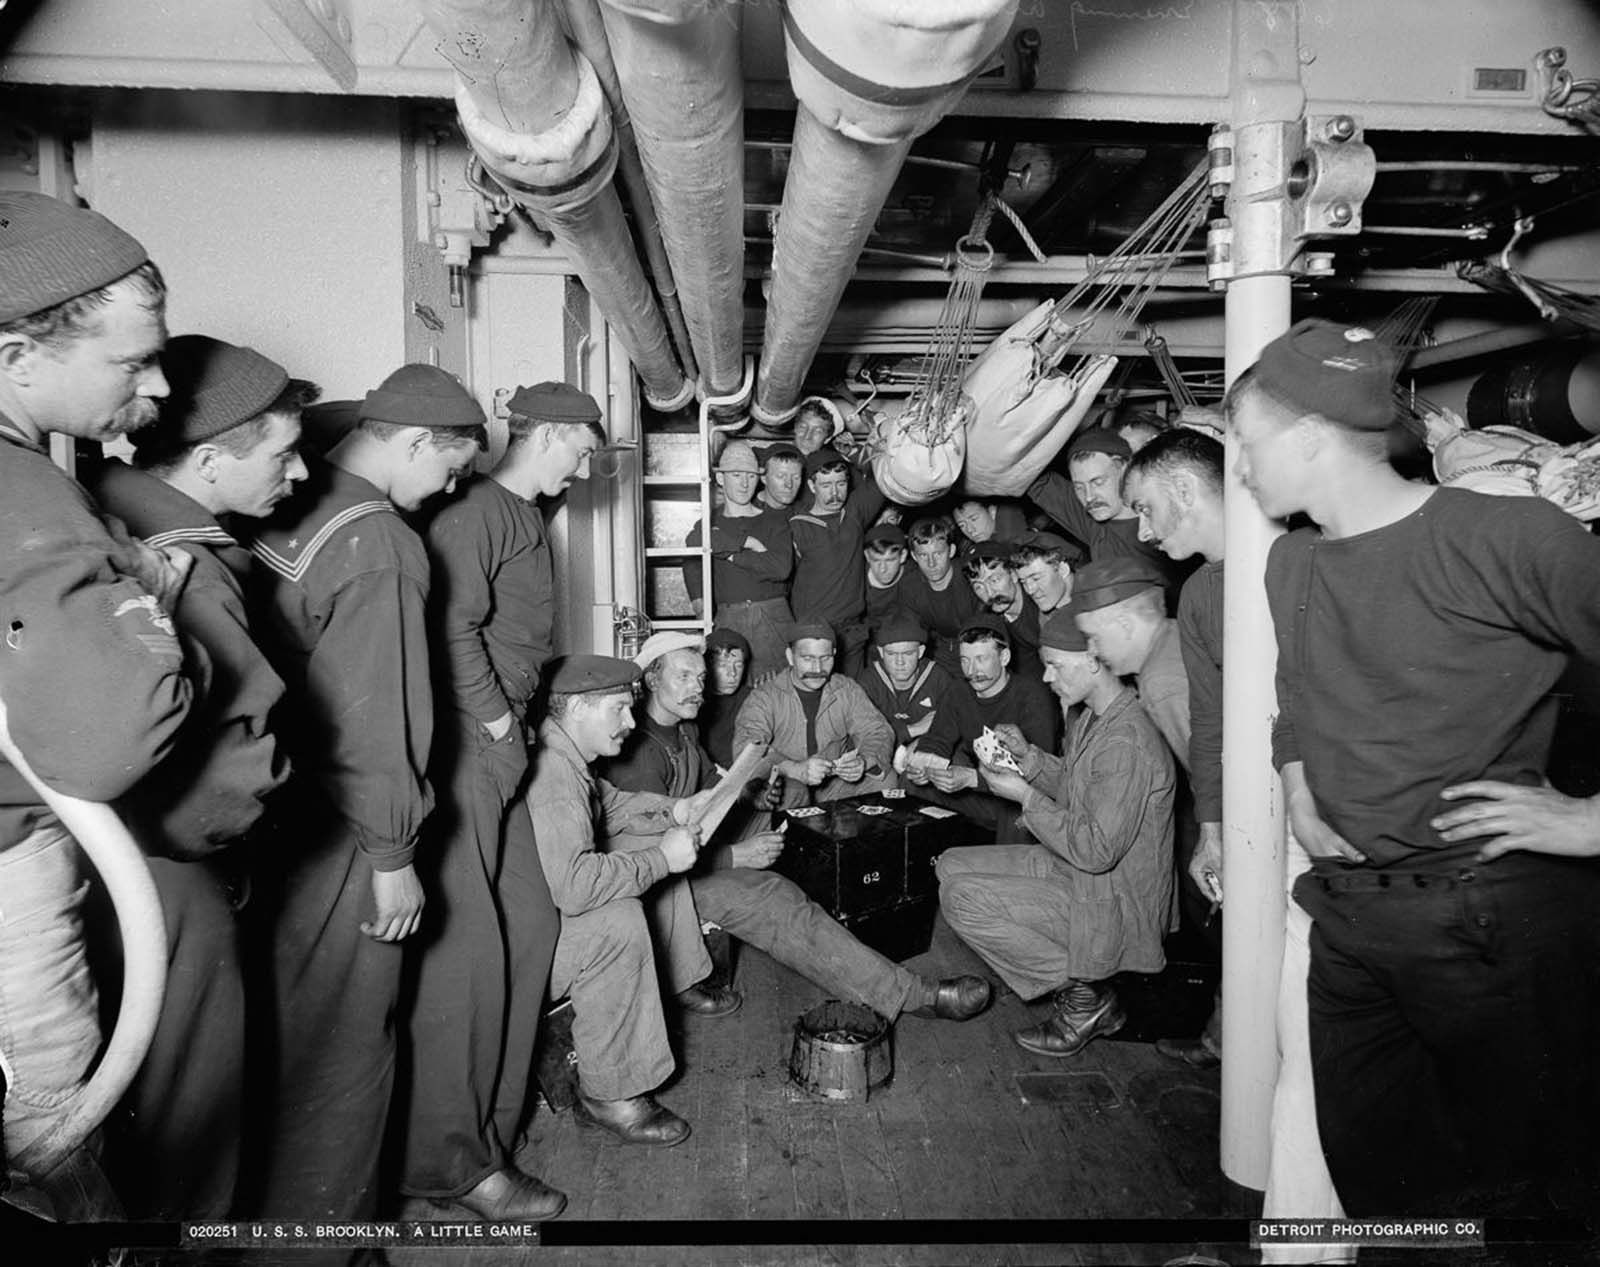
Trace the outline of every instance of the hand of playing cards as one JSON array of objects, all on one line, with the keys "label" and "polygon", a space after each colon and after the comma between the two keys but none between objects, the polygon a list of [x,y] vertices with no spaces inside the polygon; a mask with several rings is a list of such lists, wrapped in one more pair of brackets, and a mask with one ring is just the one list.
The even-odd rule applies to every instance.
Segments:
[{"label": "hand of playing cards", "polygon": [[981,734],[973,743],[973,749],[975,754],[983,764],[1021,774],[1021,769],[1015,758],[992,728],[985,726]]}]

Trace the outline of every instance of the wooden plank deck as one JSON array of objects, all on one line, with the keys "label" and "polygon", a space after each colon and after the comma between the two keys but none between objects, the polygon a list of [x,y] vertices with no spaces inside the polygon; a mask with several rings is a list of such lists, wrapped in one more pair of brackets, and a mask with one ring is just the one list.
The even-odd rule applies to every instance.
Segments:
[{"label": "wooden plank deck", "polygon": [[[1172,1066],[1144,1044],[1100,1040],[1069,1062],[1035,1058],[1012,1043],[1010,1034],[1043,1014],[1002,989],[984,1016],[962,1024],[905,1017],[895,1026],[893,1082],[864,1103],[835,1103],[805,1095],[786,1076],[793,1022],[824,995],[817,987],[748,947],[739,947],[737,980],[746,1002],[738,1014],[718,1021],[686,1018],[675,1038],[681,1069],[659,1098],[689,1119],[695,1132],[684,1145],[665,1151],[629,1147],[540,1106],[531,1123],[519,1164],[570,1194],[569,1210],[549,1231],[552,1242],[575,1219],[569,1235],[616,1244],[546,1244],[536,1251],[450,1250],[447,1261],[467,1267],[509,1267],[513,1264],[680,1265],[915,1267],[922,1264],[1164,1263],[1207,1248],[1192,1245],[1030,1244],[1007,1239],[1008,1220],[1237,1217],[1217,1162],[1218,1075]],[[701,1245],[636,1244],[631,1222],[662,1220],[707,1220],[729,1239],[749,1220],[765,1241],[790,1239],[779,1223],[797,1220],[791,1244]],[[985,969],[940,920],[930,951],[910,964],[931,976]],[[879,1244],[899,1220],[953,1220],[956,1233],[935,1244]],[[389,1252],[395,1267],[442,1267],[441,1252]],[[856,1220],[854,1228],[822,1233],[809,1220]],[[840,1237],[836,1244],[811,1244],[820,1233]],[[1226,1261],[1250,1261],[1234,1246]]]}]

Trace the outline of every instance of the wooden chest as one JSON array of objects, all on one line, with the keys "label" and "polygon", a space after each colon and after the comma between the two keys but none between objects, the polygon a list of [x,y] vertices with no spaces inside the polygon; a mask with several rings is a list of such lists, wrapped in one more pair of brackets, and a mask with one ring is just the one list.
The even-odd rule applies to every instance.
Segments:
[{"label": "wooden chest", "polygon": [[790,813],[786,844],[776,868],[800,885],[811,897],[841,921],[896,905],[903,900],[936,897],[938,888],[932,862],[946,848],[981,841],[985,835],[962,816],[926,807],[914,798],[888,798],[876,793]]}]

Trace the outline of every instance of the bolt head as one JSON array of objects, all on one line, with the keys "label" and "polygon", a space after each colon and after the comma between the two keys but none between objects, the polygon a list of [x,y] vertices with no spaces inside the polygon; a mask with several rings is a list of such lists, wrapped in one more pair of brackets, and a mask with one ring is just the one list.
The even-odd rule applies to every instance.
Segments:
[{"label": "bolt head", "polygon": [[1327,135],[1329,139],[1339,141],[1348,141],[1355,136],[1357,129],[1355,120],[1347,115],[1338,115],[1329,120],[1326,126]]},{"label": "bolt head", "polygon": [[1325,212],[1325,216],[1329,224],[1336,226],[1343,226],[1352,222],[1355,213],[1349,203],[1340,201],[1329,204]]}]

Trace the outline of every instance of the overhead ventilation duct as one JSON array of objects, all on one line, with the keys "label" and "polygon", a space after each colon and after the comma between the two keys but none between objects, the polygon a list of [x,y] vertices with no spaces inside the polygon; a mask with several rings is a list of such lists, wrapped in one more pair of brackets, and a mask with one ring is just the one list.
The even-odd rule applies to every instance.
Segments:
[{"label": "overhead ventilation duct", "polygon": [[799,102],[790,164],[777,224],[761,366],[751,415],[766,426],[785,421],[796,409],[805,377],[865,243],[913,141],[946,115],[1003,39],[1015,14],[1016,0],[787,0],[783,13],[789,74]]},{"label": "overhead ventilation duct", "polygon": [[632,358],[647,400],[659,410],[677,409],[692,399],[693,391],[673,351],[664,320],[637,256],[612,179],[617,163],[617,149],[608,109],[594,68],[568,43],[555,6],[527,0],[421,0],[420,9],[457,75],[456,107],[464,133],[491,176],[556,237]]},{"label": "overhead ventilation duct", "polygon": [[743,83],[741,56],[741,5],[720,0],[603,0],[603,17],[623,95],[657,213],[699,372],[701,397],[726,397],[739,391],[743,374],[744,202]]}]

